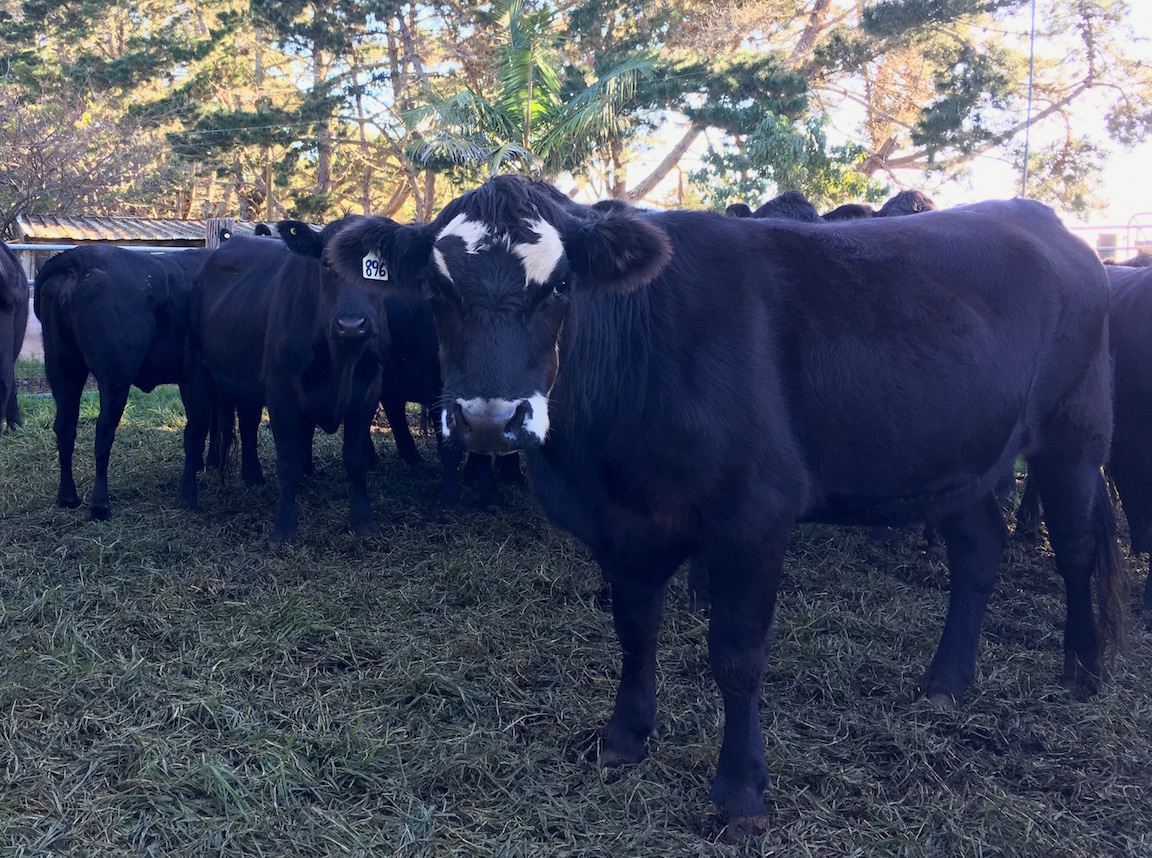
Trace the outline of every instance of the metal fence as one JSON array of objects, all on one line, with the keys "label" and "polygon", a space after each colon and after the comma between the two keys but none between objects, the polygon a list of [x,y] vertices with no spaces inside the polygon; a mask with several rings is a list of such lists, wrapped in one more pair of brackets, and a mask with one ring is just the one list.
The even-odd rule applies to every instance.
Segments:
[{"label": "metal fence", "polygon": [[1079,235],[1094,247],[1101,258],[1122,261],[1136,255],[1141,251],[1152,252],[1152,212],[1141,212],[1131,216],[1126,223],[1109,225],[1077,227],[1070,227],[1071,231]]}]

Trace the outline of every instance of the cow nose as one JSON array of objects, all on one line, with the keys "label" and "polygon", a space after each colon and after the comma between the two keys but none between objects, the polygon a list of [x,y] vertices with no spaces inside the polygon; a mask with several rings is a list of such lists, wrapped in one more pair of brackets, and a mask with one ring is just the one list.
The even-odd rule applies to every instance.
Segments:
[{"label": "cow nose", "polygon": [[450,411],[448,423],[451,434],[455,435],[462,446],[469,450],[492,453],[507,453],[522,449],[530,444],[533,439],[525,431],[525,420],[529,416],[531,407],[527,401],[512,402],[504,400],[490,400],[474,399],[454,402]]},{"label": "cow nose", "polygon": [[344,339],[353,339],[365,337],[369,334],[369,327],[368,320],[364,315],[356,314],[339,315],[334,321],[334,333],[337,338]]}]

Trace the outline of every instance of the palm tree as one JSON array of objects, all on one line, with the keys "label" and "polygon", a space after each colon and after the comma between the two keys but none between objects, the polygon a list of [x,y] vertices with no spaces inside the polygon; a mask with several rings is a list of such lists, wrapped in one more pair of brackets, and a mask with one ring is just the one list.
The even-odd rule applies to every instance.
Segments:
[{"label": "palm tree", "polygon": [[420,137],[407,154],[414,161],[431,170],[485,167],[490,175],[509,168],[548,179],[563,171],[577,171],[599,150],[622,138],[628,123],[627,111],[639,78],[653,75],[654,57],[646,52],[633,54],[572,95],[564,92],[562,45],[554,9],[526,10],[523,0],[503,0],[498,15],[505,32],[500,48],[494,55],[490,78],[494,82],[493,91],[485,94],[466,85],[447,95],[430,88],[425,94],[426,103],[406,115]]}]

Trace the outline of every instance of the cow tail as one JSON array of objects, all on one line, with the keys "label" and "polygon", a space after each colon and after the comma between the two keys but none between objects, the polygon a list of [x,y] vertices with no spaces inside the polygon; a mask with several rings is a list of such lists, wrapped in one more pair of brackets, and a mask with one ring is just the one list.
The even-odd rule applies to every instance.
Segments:
[{"label": "cow tail", "polygon": [[33,293],[33,311],[37,319],[42,319],[42,293],[47,285],[54,280],[59,280],[60,284],[55,290],[61,304],[69,299],[78,282],[78,274],[76,269],[66,261],[58,262],[59,255],[49,260],[35,278]]},{"label": "cow tail", "polygon": [[1126,634],[1126,606],[1128,597],[1129,583],[1118,547],[1116,512],[1102,474],[1095,493],[1093,515],[1093,530],[1096,544],[1095,587],[1098,606],[1102,648],[1106,660],[1110,660],[1123,648]]}]

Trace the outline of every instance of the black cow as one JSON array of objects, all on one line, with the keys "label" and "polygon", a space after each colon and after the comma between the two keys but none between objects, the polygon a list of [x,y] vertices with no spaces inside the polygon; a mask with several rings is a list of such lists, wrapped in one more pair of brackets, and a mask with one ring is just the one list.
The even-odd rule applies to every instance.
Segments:
[{"label": "black cow", "polygon": [[108,519],[110,512],[107,474],[110,452],[132,385],[148,392],[160,384],[179,383],[186,409],[188,404],[184,357],[190,298],[194,274],[209,252],[201,249],[150,255],[109,246],[84,246],[65,251],[51,258],[37,275],[33,309],[42,326],[46,373],[56,405],[55,429],[60,466],[59,506],[73,508],[80,504],[73,477],[72,463],[81,397],[89,373],[94,377],[99,389],[100,409],[96,426],[95,449],[96,472],[90,507],[92,519]]},{"label": "black cow", "polygon": [[[609,582],[624,662],[613,715],[599,734],[599,760],[609,765],[641,761],[656,723],[656,643],[667,581],[686,558],[700,558],[711,576],[710,662],[724,701],[724,736],[711,798],[735,824],[764,814],[763,790],[769,786],[758,713],[772,617],[790,532],[797,520],[895,524],[935,519],[947,543],[952,580],[948,614],[938,651],[919,684],[924,695],[943,704],[960,699],[973,677],[979,629],[1007,536],[994,490],[1021,453],[1029,459],[1048,505],[1057,565],[1067,584],[1064,679],[1091,690],[1108,646],[1119,634],[1122,587],[1113,513],[1100,471],[1111,435],[1110,372],[1106,340],[1107,287],[1101,264],[1045,206],[1027,201],[994,202],[907,218],[818,225],[679,211],[648,213],[577,205],[550,186],[503,175],[453,201],[427,226],[404,226],[376,217],[349,228],[328,247],[328,260],[347,277],[358,278],[365,253],[378,253],[402,281],[428,289],[441,344],[449,436],[471,450],[527,450],[530,483],[549,515],[588,544]],[[1093,572],[1101,598],[1102,639],[1089,594]]]},{"label": "black cow", "polygon": [[212,411],[213,388],[236,404],[242,410],[257,414],[266,405],[276,448],[280,499],[270,540],[273,546],[296,539],[298,522],[295,500],[299,484],[310,463],[313,434],[317,426],[330,434],[344,425],[343,457],[350,488],[350,521],[353,532],[363,537],[379,530],[367,497],[366,478],[371,450],[370,427],[379,399],[382,366],[390,345],[381,289],[359,280],[338,279],[319,263],[323,247],[346,224],[347,220],[330,223],[319,235],[304,223],[286,220],[277,226],[284,243],[263,238],[234,237],[212,253],[197,276],[196,299],[192,310],[191,361],[199,380],[194,406],[189,407],[189,430],[182,493],[186,507],[196,506],[196,478]]},{"label": "black cow", "polygon": [[1152,266],[1152,253],[1141,249],[1136,255],[1122,262],[1115,263],[1116,265],[1134,268],[1143,268]]},{"label": "black cow", "polygon": [[873,217],[875,212],[872,206],[862,203],[847,203],[821,215],[822,221],[831,222]]},{"label": "black cow", "polygon": [[[1114,371],[1114,426],[1108,472],[1114,482],[1129,525],[1132,554],[1152,553],[1152,375],[1149,370],[1152,365],[1152,269],[1119,265],[1105,265],[1111,293],[1109,329]],[[1030,536],[1036,532],[1040,518],[1040,498],[1034,482],[1029,479],[1017,513],[1017,532]],[[1150,574],[1142,594],[1145,614],[1152,617],[1152,578]]]},{"label": "black cow", "polygon": [[874,217],[896,217],[936,210],[936,205],[928,196],[917,190],[905,190],[899,192],[883,204],[880,209],[875,212]]},{"label": "black cow", "polygon": [[22,267],[8,246],[0,242],[1,247],[0,254],[0,422],[6,420],[9,429],[23,426],[16,389],[14,364],[21,351],[26,330],[28,315],[29,284]]},{"label": "black cow", "polygon": [[816,223],[822,220],[815,207],[799,191],[789,190],[770,200],[754,211],[745,203],[735,203],[728,206],[725,212],[728,217],[747,218],[777,218]]},{"label": "black cow", "polygon": [[440,408],[442,388],[436,331],[431,311],[423,296],[411,290],[387,290],[384,299],[391,345],[385,365],[380,399],[401,460],[414,465],[421,459],[408,425],[405,407],[408,402],[418,403],[430,409],[435,426],[441,470],[440,514],[446,518],[458,512],[461,501],[461,477],[475,483],[481,506],[492,511],[500,509],[502,502],[496,479],[497,472],[506,481],[513,482],[521,480],[518,455],[498,457],[494,473],[492,457],[476,454],[469,455],[462,475],[460,469],[465,453],[458,445],[443,443]]}]

